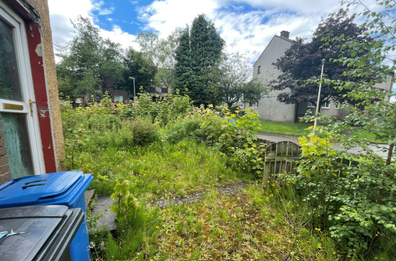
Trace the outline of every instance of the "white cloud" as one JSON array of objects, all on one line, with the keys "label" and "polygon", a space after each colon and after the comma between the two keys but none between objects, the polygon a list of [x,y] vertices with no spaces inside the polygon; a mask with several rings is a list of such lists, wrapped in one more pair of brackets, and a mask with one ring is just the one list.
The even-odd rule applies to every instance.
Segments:
[{"label": "white cloud", "polygon": [[101,29],[100,30],[100,34],[103,38],[107,39],[107,38],[114,42],[118,43],[122,46],[121,47],[125,49],[129,47],[133,47],[136,51],[139,47],[136,41],[136,36],[122,31],[120,27],[115,25],[112,30],[113,31],[108,31]]},{"label": "white cloud", "polygon": [[[76,20],[79,15],[85,17],[89,17],[92,9],[93,5],[90,0],[71,0],[65,1],[53,0],[49,0],[48,3],[50,11],[51,26],[52,28],[53,42],[57,44],[64,45],[73,38],[73,28],[71,20]],[[78,6],[78,8],[75,7]]]},{"label": "white cloud", "polygon": [[113,13],[114,11],[114,7],[108,8],[103,8],[104,2],[102,1],[98,2],[93,3],[93,8],[92,10],[98,11],[98,14],[101,15],[109,15]]},{"label": "white cloud", "polygon": [[[102,8],[104,1],[96,2],[89,0],[70,0],[66,1],[52,0],[48,1],[50,11],[51,25],[52,29],[53,41],[55,44],[64,45],[72,39],[75,35],[74,29],[71,22],[76,20],[78,16],[87,17],[94,23],[97,19],[93,17],[92,11],[98,11],[98,15],[110,14],[114,9],[104,9]],[[131,34],[122,31],[119,26],[114,25],[111,31],[109,31],[102,29],[99,30],[101,37],[108,38],[117,43],[120,43],[123,48],[130,46],[137,47],[135,42],[135,36]]]},{"label": "white cloud", "polygon": [[167,0],[165,1],[155,1],[148,6],[140,9],[140,19],[147,22],[147,29],[153,29],[159,32],[161,37],[165,37],[171,33],[177,27],[184,27],[188,24],[191,24],[192,20],[200,14],[206,14],[210,18],[214,17],[215,10],[220,7],[214,0],[188,0],[190,1],[182,0]]}]

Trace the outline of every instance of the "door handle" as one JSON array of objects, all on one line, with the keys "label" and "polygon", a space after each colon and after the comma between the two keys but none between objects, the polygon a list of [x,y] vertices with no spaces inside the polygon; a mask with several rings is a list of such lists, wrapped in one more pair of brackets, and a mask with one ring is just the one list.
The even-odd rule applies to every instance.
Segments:
[{"label": "door handle", "polygon": [[36,102],[31,100],[30,98],[29,100],[29,106],[30,110],[30,114],[33,118],[33,103],[37,103]]}]

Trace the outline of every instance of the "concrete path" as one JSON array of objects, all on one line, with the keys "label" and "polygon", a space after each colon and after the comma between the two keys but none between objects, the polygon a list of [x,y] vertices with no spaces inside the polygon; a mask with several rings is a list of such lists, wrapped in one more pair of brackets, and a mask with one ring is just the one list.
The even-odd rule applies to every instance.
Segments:
[{"label": "concrete path", "polygon": [[100,229],[102,229],[112,231],[117,229],[116,218],[116,213],[112,212],[110,208],[114,201],[109,197],[111,196],[99,196],[93,201],[95,202],[92,211],[91,210],[92,217],[100,216],[100,217],[96,222],[96,226],[94,229],[90,229],[89,233],[96,233],[94,232]]},{"label": "concrete path", "polygon": [[[295,143],[298,144],[298,136],[289,135],[275,134],[260,133],[256,135],[259,137],[259,138],[273,142],[290,141]],[[387,145],[381,144],[376,144],[372,143],[369,147],[379,156],[385,159],[386,159],[387,155],[387,151],[382,151],[387,148]],[[363,150],[359,147],[356,147],[349,150],[348,151],[348,152],[356,154]],[[345,150],[342,146],[337,144],[333,144],[333,147],[338,150]]]}]

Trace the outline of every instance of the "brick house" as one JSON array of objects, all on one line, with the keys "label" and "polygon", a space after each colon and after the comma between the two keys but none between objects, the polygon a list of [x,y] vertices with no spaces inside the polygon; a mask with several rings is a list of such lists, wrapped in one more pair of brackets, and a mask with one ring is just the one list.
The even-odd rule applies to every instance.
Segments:
[{"label": "brick house", "polygon": [[57,84],[48,5],[47,0],[0,0],[0,184],[17,177],[58,171],[63,169],[61,162],[65,156]]},{"label": "brick house", "polygon": [[[316,108],[307,103],[287,104],[277,101],[277,97],[280,92],[290,92],[290,89],[286,89],[281,91],[273,90],[259,101],[258,107],[256,109],[260,115],[261,119],[266,120],[280,122],[298,122],[299,117],[304,116],[308,109],[314,112]],[[285,31],[281,31],[280,36],[275,35],[254,64],[253,69],[253,79],[260,79],[264,84],[268,84],[271,81],[276,79],[281,73],[273,64],[277,59],[282,57],[286,51],[290,48],[293,43],[293,40],[289,39],[289,32]],[[330,101],[322,105],[321,113],[325,115],[330,115],[338,119],[341,119],[346,116],[347,112],[345,110],[337,108],[337,103]],[[392,75],[388,75],[386,82],[376,84],[374,87],[385,90],[392,90]]]}]

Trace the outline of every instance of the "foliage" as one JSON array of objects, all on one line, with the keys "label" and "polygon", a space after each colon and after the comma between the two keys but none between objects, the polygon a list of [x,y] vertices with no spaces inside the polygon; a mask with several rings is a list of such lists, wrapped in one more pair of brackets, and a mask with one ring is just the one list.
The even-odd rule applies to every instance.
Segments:
[{"label": "foliage", "polygon": [[[328,126],[329,130],[334,132],[345,147],[361,146],[363,150],[359,156],[359,164],[346,170],[344,174],[347,178],[350,193],[342,197],[342,205],[337,214],[331,217],[332,221],[338,224],[352,224],[348,226],[337,226],[331,231],[338,240],[346,240],[342,237],[349,237],[348,241],[355,244],[357,248],[356,252],[369,257],[386,241],[395,236],[396,230],[394,222],[396,213],[396,204],[394,198],[396,185],[395,181],[394,148],[396,134],[395,129],[396,123],[395,116],[396,108],[394,103],[389,102],[389,98],[394,96],[394,92],[373,88],[376,83],[384,82],[390,86],[391,82],[389,75],[393,75],[395,68],[395,61],[391,59],[390,55],[396,48],[394,42],[395,38],[393,25],[396,21],[393,15],[393,10],[395,3],[388,1],[376,1],[378,11],[372,11],[360,1],[351,1],[346,6],[356,5],[362,7],[364,11],[358,14],[366,19],[367,35],[378,36],[372,41],[361,43],[352,38],[347,37],[342,46],[343,53],[351,53],[351,56],[343,55],[334,60],[335,64],[340,64],[349,68],[344,73],[348,78],[339,84],[340,88],[348,90],[347,100],[351,100],[358,106],[350,106],[347,102],[342,106],[350,113],[343,122]],[[386,141],[388,147],[386,160],[378,157],[367,144],[367,140],[359,140],[357,134],[347,137],[343,135],[346,129],[352,134],[358,131],[362,130],[375,134],[378,140]],[[369,80],[357,85],[356,80],[365,77]],[[394,242],[389,243],[394,246]],[[353,195],[352,190],[356,191]]]},{"label": "foliage", "polygon": [[[149,87],[152,87],[154,83],[154,77],[157,72],[157,68],[153,62],[153,61],[145,57],[145,55],[141,52],[136,51],[130,48],[127,52],[123,60],[123,64],[125,69],[123,72],[123,80],[120,84],[123,89],[127,90],[131,93],[136,93],[144,91],[149,91]],[[134,78],[135,80],[131,79]],[[136,98],[133,99],[136,100]]]},{"label": "foliage", "polygon": [[176,62],[175,58],[175,54],[178,44],[178,40],[182,32],[181,28],[177,28],[165,39],[159,39],[157,34],[150,32],[142,32],[138,34],[137,40],[140,46],[143,53],[152,61],[153,61],[158,69],[155,78],[155,84],[158,86],[164,86],[170,89],[173,85],[174,79],[174,70]]},{"label": "foliage", "polygon": [[247,58],[239,53],[234,54],[225,54],[220,65],[219,76],[219,85],[217,88],[216,93],[218,93],[220,100],[227,105],[229,109],[236,103],[241,102],[250,104],[250,105],[258,103],[262,95],[266,92],[266,88],[257,80],[252,80],[252,69]]},{"label": "foliage", "polygon": [[130,191],[130,182],[124,178],[120,178],[116,180],[116,184],[114,188],[114,193],[110,197],[115,201],[111,207],[111,211],[117,213],[117,220],[120,222],[128,222],[133,214],[135,214],[135,211],[140,209],[139,203]]},{"label": "foliage", "polygon": [[207,21],[203,15],[199,15],[193,22],[191,29],[187,28],[182,32],[179,40],[179,44],[176,50],[176,57],[174,89],[178,89],[181,94],[186,94],[186,89],[195,106],[200,106],[201,104],[208,105],[209,103],[216,104],[218,97],[216,92],[214,92],[215,88],[214,83],[217,82],[216,77],[219,63],[221,59],[221,53],[224,46],[224,41],[216,31],[213,23]]},{"label": "foliage", "polygon": [[[293,184],[298,192],[303,196],[304,200],[313,210],[309,215],[311,227],[328,233],[337,242],[339,250],[348,257],[354,259],[363,254],[371,253],[379,241],[380,236],[393,238],[396,233],[394,222],[396,215],[396,210],[393,198],[395,193],[394,177],[385,177],[381,171],[381,160],[375,159],[358,158],[347,153],[334,150],[329,141],[333,138],[329,135],[323,138],[310,134],[308,139],[304,137],[299,139],[302,146],[302,157],[298,170],[301,175],[295,176],[288,176],[287,180]],[[378,191],[385,187],[385,191],[379,200]]]},{"label": "foliage", "polygon": [[132,122],[131,128],[132,126],[133,144],[136,145],[143,146],[152,143],[157,139],[156,132],[157,127],[150,122],[141,120],[137,120],[137,121]]},{"label": "foliage", "polygon": [[[278,100],[285,103],[310,102],[316,106],[318,91],[318,78],[321,72],[321,62],[323,58],[326,62],[324,68],[324,79],[320,99],[320,105],[327,101],[333,100],[342,102],[346,97],[341,95],[349,91],[342,88],[335,88],[338,82],[333,80],[345,80],[349,78],[343,73],[349,67],[346,65],[329,63],[332,59],[336,59],[340,56],[350,57],[353,56],[361,56],[368,52],[369,49],[365,49],[358,52],[347,52],[341,47],[344,42],[346,37],[353,39],[358,43],[369,43],[373,39],[369,36],[364,35],[365,29],[359,26],[354,23],[355,16],[348,17],[348,11],[342,9],[335,13],[330,14],[328,18],[320,23],[314,33],[311,42],[305,44],[302,39],[297,39],[281,58],[275,64],[283,73],[272,84],[274,89],[279,90],[290,88],[291,92],[281,92],[278,96]],[[353,79],[358,83],[367,79],[367,77],[362,77]],[[366,66],[370,65],[367,61]]]},{"label": "foliage", "polygon": [[[62,102],[62,109],[68,168],[80,169],[95,176],[92,185],[99,195],[112,194],[115,201],[113,208],[118,214],[118,230],[115,234],[100,232],[90,236],[93,259],[118,260],[154,260],[200,258],[204,260],[221,259],[246,260],[286,258],[320,260],[337,260],[337,254],[333,254],[334,248],[325,237],[315,235],[297,228],[291,212],[287,215],[263,191],[259,186],[251,186],[248,190],[248,195],[242,194],[232,197],[219,196],[215,187],[243,181],[250,181],[260,163],[260,145],[254,141],[259,122],[257,113],[236,111],[232,113],[226,109],[219,114],[210,108],[192,109],[188,97],[173,95],[154,102],[147,95],[142,95],[137,102],[129,105],[118,104],[116,107],[106,95],[100,103],[73,109],[68,102]],[[160,138],[143,146],[134,146],[132,128],[134,121],[159,128],[156,133]],[[195,194],[203,195],[201,202],[162,209],[155,207],[158,201]],[[73,130],[78,127],[85,130],[80,136],[73,136]],[[231,159],[246,159],[239,165]],[[73,140],[82,142],[74,149]],[[218,132],[217,127],[223,129],[225,136]],[[75,150],[73,163],[69,156]],[[288,206],[289,211],[300,208]]]},{"label": "foliage", "polygon": [[100,37],[98,28],[94,26],[88,18],[79,17],[73,25],[78,34],[73,39],[67,46],[59,47],[61,62],[57,64],[57,75],[59,83],[59,91],[73,100],[99,92],[99,95],[102,95],[106,89],[112,88],[118,83],[123,71],[121,64],[121,52],[119,44],[114,43],[108,39],[104,39]]}]

